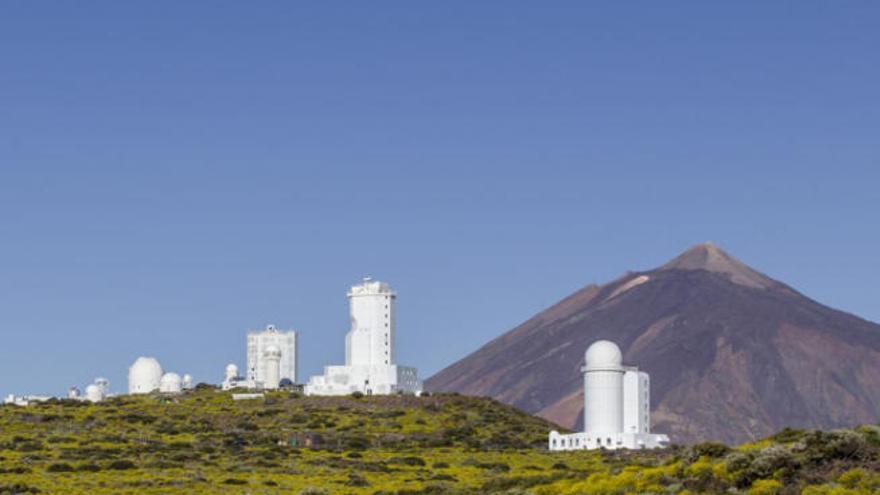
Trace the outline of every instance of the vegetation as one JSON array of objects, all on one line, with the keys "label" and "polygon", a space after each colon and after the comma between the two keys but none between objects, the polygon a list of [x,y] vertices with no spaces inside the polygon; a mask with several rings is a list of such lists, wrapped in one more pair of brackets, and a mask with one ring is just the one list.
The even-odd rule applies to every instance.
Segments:
[{"label": "vegetation", "polygon": [[316,398],[284,393],[268,394],[264,399],[233,402],[231,394],[203,387],[176,399],[157,395],[116,397],[98,405],[64,400],[26,407],[0,406],[0,494],[59,493],[71,494],[180,493],[231,494],[357,494],[390,495],[498,493],[547,495],[556,494],[704,493],[847,495],[880,493],[880,427],[832,432],[785,431],[764,441],[735,448],[709,443],[663,451],[547,453],[546,436],[552,425],[491,400],[444,394],[418,398],[408,396]]}]

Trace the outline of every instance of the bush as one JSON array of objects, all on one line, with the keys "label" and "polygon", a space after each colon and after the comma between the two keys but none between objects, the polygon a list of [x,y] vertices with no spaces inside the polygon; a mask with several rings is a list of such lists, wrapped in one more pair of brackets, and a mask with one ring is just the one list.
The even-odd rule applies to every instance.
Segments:
[{"label": "bush", "polygon": [[72,472],[76,470],[70,464],[64,463],[55,463],[48,466],[46,470],[48,472],[56,473],[65,472]]},{"label": "bush", "polygon": [[771,479],[760,479],[755,481],[748,491],[748,495],[776,495],[782,487],[782,484],[778,481]]},{"label": "bush", "polygon": [[122,460],[117,460],[112,462],[108,464],[107,469],[112,470],[128,470],[135,469],[136,467],[135,463],[129,460],[124,459]]},{"label": "bush", "polygon": [[351,398],[356,399],[360,399],[364,397],[364,395],[362,392],[356,391],[350,394]]},{"label": "bush", "polygon": [[393,457],[388,460],[388,464],[400,464],[412,466],[426,466],[427,463],[420,457],[410,456],[405,457]]}]

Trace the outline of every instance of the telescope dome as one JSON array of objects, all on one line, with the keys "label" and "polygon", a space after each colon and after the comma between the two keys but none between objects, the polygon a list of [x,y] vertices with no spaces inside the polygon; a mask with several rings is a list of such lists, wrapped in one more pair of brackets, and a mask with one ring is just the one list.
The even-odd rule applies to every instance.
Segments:
[{"label": "telescope dome", "polygon": [[163,372],[160,364],[155,358],[149,357],[139,357],[129,369],[129,394],[146,394],[158,389]]},{"label": "telescope dome", "polygon": [[160,384],[159,388],[160,392],[167,393],[177,393],[181,392],[182,388],[182,382],[181,377],[176,373],[170,372],[165,374],[161,377]]},{"label": "telescope dome", "polygon": [[616,369],[622,367],[622,354],[620,348],[613,342],[606,340],[599,340],[590,345],[585,354],[585,367],[588,369]]}]

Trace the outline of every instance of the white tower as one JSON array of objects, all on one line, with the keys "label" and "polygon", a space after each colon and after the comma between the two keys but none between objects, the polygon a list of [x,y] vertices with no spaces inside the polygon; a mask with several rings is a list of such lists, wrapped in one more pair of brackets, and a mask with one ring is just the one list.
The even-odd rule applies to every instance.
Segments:
[{"label": "white tower", "polygon": [[104,399],[106,395],[102,387],[98,383],[94,383],[87,386],[85,390],[85,398],[87,401],[95,403],[100,402]]},{"label": "white tower", "polygon": [[182,388],[185,390],[189,390],[193,388],[193,379],[192,375],[188,374],[184,374],[182,378]]},{"label": "white tower", "polygon": [[584,379],[585,395],[584,422],[586,433],[607,434],[623,432],[623,379],[625,370],[622,364],[622,354],[618,346],[612,342],[605,340],[601,340],[592,344],[585,353]]},{"label": "white tower", "polygon": [[396,295],[386,283],[365,278],[362,284],[353,286],[347,295],[350,301],[351,328],[346,337],[346,366],[364,365],[369,366],[394,364],[395,308]]},{"label": "white tower", "polygon": [[277,346],[268,346],[264,352],[265,366],[265,375],[264,388],[269,389],[278,389],[280,380],[281,380],[280,371],[280,364],[282,356],[282,352]]},{"label": "white tower", "polygon": [[365,278],[362,283],[352,286],[347,294],[351,324],[345,339],[345,365],[325,366],[323,375],[312,376],[304,389],[306,395],[342,395],[357,392],[367,394],[420,393],[423,387],[415,367],[397,366],[395,353],[396,315],[395,307],[396,295],[387,283]]},{"label": "white tower", "polygon": [[585,352],[584,381],[584,432],[567,434],[551,431],[548,440],[549,450],[608,449],[638,449],[667,447],[669,441],[668,435],[652,434],[650,430],[650,383],[648,374],[632,366],[622,366],[622,352],[615,343],[605,340],[600,340],[593,343]]},{"label": "white tower", "polygon": [[129,394],[146,394],[158,390],[163,372],[160,364],[155,358],[149,357],[139,357],[129,369]]}]

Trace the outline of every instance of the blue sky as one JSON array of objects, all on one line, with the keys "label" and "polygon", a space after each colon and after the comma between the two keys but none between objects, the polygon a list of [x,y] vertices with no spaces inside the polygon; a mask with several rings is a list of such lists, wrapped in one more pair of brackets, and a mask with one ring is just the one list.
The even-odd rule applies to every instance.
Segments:
[{"label": "blue sky", "polygon": [[880,30],[880,6],[875,2],[345,2],[9,2],[0,5],[0,364],[0,393],[59,393],[104,374],[116,391],[124,390],[126,367],[140,354],[154,355],[170,370],[193,373],[198,381],[218,382],[227,361],[244,362],[244,332],[271,323],[301,330],[301,374],[307,376],[343,359],[347,287],[366,274],[390,282],[399,292],[399,357],[428,376],[583,285],[658,265],[695,243],[712,240],[739,258],[822,302],[878,322],[880,175]]}]

